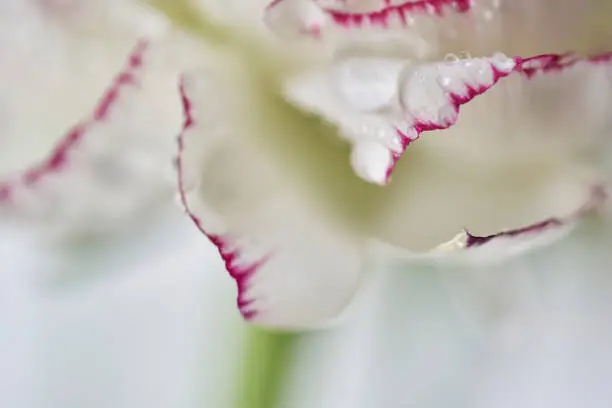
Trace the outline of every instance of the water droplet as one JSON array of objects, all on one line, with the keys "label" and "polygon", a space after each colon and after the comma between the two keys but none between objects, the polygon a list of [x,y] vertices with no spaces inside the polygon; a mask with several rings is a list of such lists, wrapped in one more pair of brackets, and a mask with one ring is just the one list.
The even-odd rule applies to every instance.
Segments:
[{"label": "water droplet", "polygon": [[442,87],[446,88],[450,87],[450,86],[452,82],[452,78],[449,76],[441,76],[443,77],[439,78],[439,83]]},{"label": "water droplet", "polygon": [[460,57],[455,54],[451,53],[447,54],[446,55],[444,58],[445,61],[452,62],[456,62],[460,61]]}]

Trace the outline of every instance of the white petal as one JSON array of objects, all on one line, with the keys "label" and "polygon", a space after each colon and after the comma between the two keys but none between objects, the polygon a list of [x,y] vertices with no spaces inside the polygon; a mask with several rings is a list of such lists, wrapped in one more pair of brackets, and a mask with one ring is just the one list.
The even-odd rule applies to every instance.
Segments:
[{"label": "white petal", "polygon": [[361,274],[361,242],[325,209],[298,176],[292,173],[291,160],[299,160],[298,156],[284,157],[274,156],[275,146],[266,146],[258,135],[268,136],[272,132],[292,131],[291,127],[284,127],[283,119],[265,115],[258,104],[267,102],[262,98],[254,102],[248,87],[231,68],[205,70],[184,76],[182,88],[187,119],[184,132],[180,138],[179,180],[183,205],[198,226],[218,248],[228,271],[238,284],[238,306],[244,317],[259,324],[285,328],[316,326],[335,318],[341,313],[357,289]]},{"label": "white petal", "polygon": [[[603,54],[587,59],[581,59],[572,54],[558,55],[552,54],[523,59],[512,59],[499,54],[492,58],[458,60],[454,62],[423,65],[411,71],[401,79],[400,103],[403,114],[407,118],[409,139],[403,145],[404,149],[424,131],[436,131],[452,127],[460,117],[459,108],[494,87],[493,95],[474,102],[468,110],[480,114],[463,119],[464,123],[479,123],[481,128],[489,121],[486,111],[491,105],[489,99],[500,102],[500,96],[521,97],[524,91],[526,97],[520,102],[526,106],[498,106],[492,116],[492,121],[498,128],[502,120],[506,127],[514,126],[518,128],[531,125],[529,106],[533,106],[534,101],[527,96],[531,93],[548,94],[572,89],[560,99],[555,101],[549,95],[547,102],[538,103],[539,114],[547,110],[559,114],[557,109],[564,109],[563,113],[547,125],[553,126],[547,131],[554,133],[553,129],[564,135],[569,135],[567,139],[559,137],[557,148],[566,149],[577,144],[572,139],[585,143],[601,134],[605,125],[611,122],[605,118],[612,99],[607,91],[612,89],[611,75],[612,54]],[[464,140],[446,141],[454,133],[462,129],[464,125],[445,133],[446,138],[440,148],[449,151],[453,156],[457,156],[456,142],[463,144]],[[525,121],[518,115],[515,122],[508,121],[509,115],[519,112],[527,114]],[[483,132],[473,132],[471,137],[483,137],[490,140],[496,140]],[[578,139],[568,129],[588,134]],[[529,150],[529,143],[539,143],[538,137],[521,146]],[[538,121],[539,131],[546,134],[543,122]],[[524,84],[534,77],[538,78],[537,83]],[[580,124],[584,117],[589,118],[586,125]],[[479,155],[484,149],[476,145]],[[510,80],[504,78],[515,72]],[[395,163],[389,169],[390,175]],[[500,78],[503,84],[497,85]]]},{"label": "white petal", "polygon": [[[4,92],[0,101],[0,115],[8,118],[0,129],[0,137],[4,139],[7,150],[0,170],[2,203],[27,216],[43,216],[50,219],[61,229],[102,230],[124,224],[126,220],[170,193],[171,185],[163,171],[170,166],[173,138],[180,130],[181,117],[180,100],[176,87],[179,72],[185,61],[180,39],[173,45],[157,38],[167,33],[165,25],[158,21],[158,17],[142,11],[131,15],[123,8],[122,18],[133,17],[128,28],[114,20],[105,22],[104,29],[112,31],[109,37],[100,37],[94,32],[84,33],[72,26],[73,22],[64,20],[65,14],[35,17],[25,14],[24,26],[17,31],[27,43],[18,41],[8,48],[2,86]],[[149,34],[150,41],[142,41],[130,54],[138,33]],[[18,16],[17,9],[10,9]]]},{"label": "white petal", "polygon": [[473,55],[485,55],[499,51],[509,55],[535,55],[545,53],[561,53],[571,51],[586,55],[608,51],[612,35],[611,26],[607,23],[611,10],[609,2],[598,0],[568,0],[561,2],[554,0],[486,0],[477,1],[469,14],[471,18],[460,21],[445,20],[440,29],[449,26],[453,27],[455,34],[444,47],[451,50],[465,50]]},{"label": "white petal", "polygon": [[392,29],[411,27],[415,24],[416,19],[427,19],[431,17],[440,17],[449,12],[454,13],[468,11],[471,7],[471,0],[422,0],[400,1],[393,4],[389,1],[382,0],[370,1],[354,1],[336,2],[336,7],[312,0],[276,0],[269,5],[267,11],[267,17],[269,25],[278,32],[286,34],[292,32],[317,37],[322,36],[326,39],[335,34],[346,35],[346,31],[370,29],[386,31]]},{"label": "white petal", "polygon": [[402,140],[400,153],[395,155],[394,160],[388,168],[387,176],[390,177],[397,161],[410,143],[417,139],[422,132],[427,131],[446,129],[454,125],[459,117],[459,110],[460,106],[471,101],[476,97],[487,91],[501,79],[513,72],[517,63],[511,58],[499,54],[489,58],[477,58],[426,64],[414,67],[408,67],[399,78],[399,104],[402,119],[406,120],[405,129],[398,129]]},{"label": "white petal", "polygon": [[[424,131],[436,131],[411,146],[412,153],[397,185],[375,194],[387,203],[381,207],[381,230],[373,235],[413,250],[424,250],[443,241],[465,226],[486,234],[536,222],[547,217],[563,215],[573,211],[585,201],[592,186],[604,181],[597,175],[600,159],[584,162],[585,154],[593,155],[603,141],[610,124],[607,113],[612,102],[612,97],[607,54],[586,61],[570,56],[547,55],[529,59],[513,58],[497,55],[491,58],[458,59],[429,64],[411,65],[397,60],[396,69],[387,69],[389,82],[397,81],[399,92],[376,92],[391,86],[375,87],[357,80],[340,81],[333,69],[306,73],[287,82],[286,97],[308,111],[319,114],[338,127],[339,133],[353,145],[351,160],[355,173],[367,181],[379,184],[389,176],[401,154]],[[360,97],[372,92],[371,112],[349,99],[352,94]],[[393,66],[390,61],[373,58],[369,62],[384,61],[380,66]],[[459,112],[460,105],[466,104],[465,116]],[[354,87],[346,92],[339,86]],[[385,173],[383,168],[385,163],[390,164]]]},{"label": "white petal", "polygon": [[[390,186],[392,190],[378,236],[400,247],[421,251],[428,249],[464,228],[483,236],[495,235],[499,231],[512,231],[550,218],[564,219],[590,200],[593,186],[606,185],[608,176],[603,171],[602,156],[609,150],[612,122],[607,113],[612,105],[612,86],[607,55],[588,60],[548,55],[529,60],[517,60],[516,73],[504,79],[485,93],[463,107],[454,126],[422,137],[408,149]],[[426,112],[421,114],[434,118],[429,124],[439,123],[441,128],[450,122],[438,121],[438,111]]]},{"label": "white petal", "polygon": [[602,189],[597,187],[584,205],[574,212],[562,217],[549,218],[531,225],[519,228],[502,231],[486,236],[476,236],[465,230],[449,241],[423,254],[410,253],[406,251],[379,241],[374,240],[371,244],[372,253],[376,256],[382,256],[396,261],[400,260],[438,262],[474,266],[490,265],[505,262],[510,258],[524,254],[552,244],[569,234],[585,217],[589,216],[602,209],[607,198]]},{"label": "white petal", "polygon": [[392,50],[393,54],[416,58],[441,59],[445,54],[457,52],[474,56],[488,55],[500,51],[508,55],[533,55],[549,52],[559,53],[569,51],[579,52],[586,55],[606,51],[612,39],[612,31],[607,23],[610,10],[609,2],[598,0],[571,0],[560,2],[553,0],[479,0],[397,0],[282,0],[273,2],[268,8],[272,29],[281,35],[298,34],[324,39],[326,43],[333,43],[337,47],[368,43],[374,52],[381,53],[383,49]]},{"label": "white petal", "polygon": [[[612,123],[607,112],[612,102],[612,62],[610,53],[587,59],[581,59],[572,54],[560,55],[553,54],[517,60],[510,76],[494,82],[476,80],[461,76],[457,78],[431,77],[430,81],[433,85],[427,95],[430,99],[438,86],[438,98],[429,103],[423,103],[423,88],[420,83],[406,85],[405,110],[413,118],[414,126],[419,133],[425,130],[435,131],[419,141],[440,156],[472,168],[479,172],[502,163],[525,167],[560,156],[577,158],[589,150],[597,149],[606,138],[607,130]],[[459,113],[459,106],[475,96],[479,96],[468,104]],[[505,76],[511,73],[506,69]]]},{"label": "white petal", "polygon": [[326,22],[326,15],[323,9],[311,0],[275,0],[266,8],[265,19],[266,23],[276,31],[280,33],[290,34],[294,33],[314,36],[318,36],[322,27]]},{"label": "white petal", "polygon": [[318,114],[339,128],[339,135],[352,144],[351,161],[356,174],[367,181],[378,184],[385,184],[387,177],[387,169],[394,163],[394,154],[401,152],[401,141],[393,122],[380,112],[388,109],[397,97],[397,87],[399,75],[406,63],[398,59],[366,58],[348,56],[338,60],[328,68],[319,70],[311,70],[289,78],[283,86],[287,99],[309,112]]},{"label": "white petal", "polygon": [[341,58],[332,67],[330,75],[330,83],[345,102],[355,110],[363,112],[369,112],[390,107],[396,94],[398,84],[397,79],[407,63],[400,59],[388,59],[353,56],[349,56]]},{"label": "white petal", "polygon": [[[329,69],[316,72],[310,71],[303,75],[291,78],[286,85],[287,97],[304,108],[321,115],[339,127],[341,135],[354,145],[353,160],[356,173],[367,181],[383,184],[387,181],[397,161],[410,142],[417,138],[422,131],[448,128],[456,122],[460,106],[487,90],[501,78],[511,73],[517,63],[512,59],[500,55],[490,58],[469,59],[418,65],[413,65],[401,60],[373,58],[341,58]],[[365,147],[370,145],[370,153]]]}]

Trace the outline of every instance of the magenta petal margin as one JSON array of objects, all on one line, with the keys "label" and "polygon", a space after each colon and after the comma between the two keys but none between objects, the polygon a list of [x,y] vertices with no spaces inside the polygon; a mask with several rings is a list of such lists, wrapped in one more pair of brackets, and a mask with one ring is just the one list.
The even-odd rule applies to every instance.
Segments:
[{"label": "magenta petal margin", "polygon": [[538,75],[555,74],[571,68],[582,62],[596,65],[603,64],[610,64],[612,60],[612,51],[587,58],[582,58],[573,53],[559,54],[545,54],[527,58],[518,57],[514,58],[516,64],[513,70],[508,72],[502,72],[491,65],[494,75],[494,79],[489,85],[475,88],[465,83],[466,90],[465,94],[449,93],[449,103],[455,111],[454,120],[440,123],[418,121],[412,125],[415,136],[411,138],[398,129],[396,129],[401,141],[401,152],[392,154],[392,161],[387,172],[387,182],[389,182],[396,164],[410,144],[419,138],[422,132],[446,129],[455,124],[459,116],[460,107],[485,92],[492,87],[501,79],[514,73],[522,75],[529,79]]},{"label": "magenta petal margin", "polygon": [[236,282],[238,291],[237,300],[237,306],[243,317],[247,320],[251,320],[256,317],[257,312],[250,307],[252,300],[246,298],[246,292],[251,278],[257,271],[261,267],[268,261],[270,255],[265,256],[254,262],[246,264],[239,264],[240,253],[238,248],[232,248],[232,241],[230,237],[208,233],[198,216],[190,209],[186,195],[184,185],[183,152],[185,148],[184,133],[194,126],[195,122],[192,104],[185,90],[183,80],[181,79],[179,86],[185,117],[183,130],[179,136],[178,141],[177,175],[180,201],[184,209],[199,230],[216,246],[221,257],[229,274]]},{"label": "magenta petal margin", "polygon": [[600,208],[603,203],[607,200],[607,194],[604,188],[600,187],[593,188],[591,199],[581,208],[574,213],[566,217],[560,217],[550,218],[534,224],[521,228],[508,230],[486,236],[477,236],[465,231],[466,239],[465,245],[466,249],[471,249],[485,245],[494,240],[501,238],[517,238],[522,236],[537,235],[566,226],[585,217],[590,213],[595,211]]},{"label": "magenta petal margin", "polygon": [[143,58],[148,46],[147,40],[140,40],[130,53],[124,67],[111,84],[97,104],[91,116],[71,128],[59,141],[44,160],[26,170],[20,175],[10,180],[0,181],[0,204],[13,204],[16,189],[34,189],[50,175],[56,175],[69,170],[70,166],[70,153],[79,148],[79,144],[87,135],[88,130],[93,124],[105,121],[115,103],[119,98],[125,87],[138,85],[137,75],[143,64]]},{"label": "magenta petal margin", "polygon": [[[404,27],[412,26],[413,16],[423,15],[444,17],[447,12],[460,13],[465,13],[471,10],[474,4],[474,0],[428,0],[406,1],[399,4],[391,4],[391,0],[380,0],[381,8],[364,12],[351,12],[322,6],[315,0],[305,0],[311,2],[312,8],[318,8],[323,15],[335,26],[345,30],[360,29],[368,27],[389,28],[393,22],[397,22]],[[301,32],[319,37],[320,28],[319,23],[313,23],[312,26],[306,27]],[[266,8],[266,13],[285,2],[297,0],[273,0]]]},{"label": "magenta petal margin", "polygon": [[408,17],[412,15],[425,14],[443,17],[446,9],[461,13],[469,11],[473,5],[473,0],[421,0],[419,1],[410,1],[396,5],[391,5],[389,1],[384,1],[384,7],[378,10],[361,13],[353,13],[327,9],[323,9],[332,19],[336,24],[345,28],[359,28],[367,24],[372,26],[385,27],[389,27],[389,21],[394,17],[398,17],[403,26],[409,25]]}]

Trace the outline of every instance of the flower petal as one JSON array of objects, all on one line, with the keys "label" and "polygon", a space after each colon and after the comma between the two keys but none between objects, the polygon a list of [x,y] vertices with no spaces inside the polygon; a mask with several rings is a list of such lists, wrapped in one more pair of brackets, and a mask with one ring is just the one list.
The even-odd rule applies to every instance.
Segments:
[{"label": "flower petal", "polygon": [[[180,131],[182,114],[176,84],[180,70],[192,63],[186,39],[172,32],[162,19],[146,10],[115,2],[10,2],[0,7],[8,7],[0,19],[8,25],[0,29],[0,42],[7,41],[7,52],[2,56],[0,114],[4,119],[0,126],[5,152],[0,170],[0,205],[2,209],[28,217],[46,219],[61,232],[100,232],[124,225],[126,220],[171,196],[172,183],[167,176],[171,165],[173,137]],[[23,25],[15,25],[15,42],[9,41],[11,18],[22,17]]]},{"label": "flower petal", "polygon": [[451,127],[436,135],[430,135],[411,145],[406,158],[398,167],[399,172],[385,191],[392,190],[381,226],[381,231],[375,235],[399,247],[423,252],[464,228],[484,236],[496,236],[497,230],[522,231],[519,226],[537,225],[543,219],[565,219],[590,199],[592,186],[607,185],[603,157],[609,151],[612,122],[609,112],[612,101],[612,69],[608,54],[586,60],[571,56],[546,55],[527,59],[517,58],[513,74],[502,80],[483,95],[463,107],[458,121]]},{"label": "flower petal", "polygon": [[[400,102],[402,109],[408,120],[407,128],[398,129],[403,140],[403,152],[411,142],[417,139],[422,132],[446,129],[455,124],[459,118],[459,107],[487,91],[501,79],[513,73],[521,75],[527,79],[548,75],[569,72],[573,70],[583,70],[578,74],[584,76],[584,69],[591,69],[590,75],[596,74],[601,76],[602,72],[592,71],[604,67],[603,75],[608,77],[612,59],[612,52],[584,59],[572,54],[559,55],[555,54],[542,55],[530,58],[521,58],[509,59],[501,55],[495,60],[467,60],[428,66],[416,70],[401,81]],[[606,104],[597,104],[585,103],[583,108],[575,108],[573,113],[582,113],[586,109],[591,110],[607,106]],[[389,177],[397,161],[401,157],[401,153],[394,156],[394,162],[389,168]],[[490,67],[474,65],[475,61],[485,62]],[[560,82],[568,78],[555,78]],[[604,81],[605,85],[610,81]],[[561,86],[562,82],[557,83]]]},{"label": "flower petal", "polygon": [[456,123],[460,105],[468,102],[494,85],[499,79],[510,74],[515,69],[516,61],[500,54],[490,58],[478,58],[417,65],[400,60],[350,57],[341,59],[330,69],[317,72],[310,71],[287,82],[285,91],[288,98],[307,110],[321,115],[339,127],[341,135],[353,144],[352,162],[356,173],[366,181],[382,184],[387,182],[397,161],[410,143],[424,131],[444,129]]},{"label": "flower petal", "polygon": [[561,53],[572,51],[585,55],[600,53],[608,50],[612,37],[611,26],[606,22],[611,10],[609,2],[598,0],[568,0],[561,2],[554,0],[486,0],[476,2],[469,14],[470,18],[459,20],[445,19],[439,28],[452,27],[455,35],[445,37],[445,44],[440,45],[447,50],[466,50],[473,55],[487,55],[497,51],[510,55],[536,55],[544,53]]},{"label": "flower petal", "polygon": [[574,212],[561,217],[554,217],[520,228],[510,229],[486,236],[475,235],[466,230],[460,233],[454,238],[423,254],[409,253],[402,249],[376,240],[371,242],[371,251],[377,256],[382,256],[395,261],[418,261],[437,262],[478,266],[489,265],[503,262],[511,258],[552,244],[568,235],[582,221],[588,216],[592,215],[601,210],[607,199],[605,192],[600,186],[592,189],[592,194],[587,202]]},{"label": "flower petal", "polygon": [[266,22],[273,31],[283,36],[300,35],[325,40],[320,42],[325,46],[337,49],[357,47],[367,47],[372,55],[400,56],[414,60],[439,60],[449,53],[458,53],[478,57],[499,52],[509,55],[536,55],[544,53],[562,53],[570,50],[585,55],[600,53],[608,50],[612,35],[612,31],[606,22],[611,8],[607,2],[598,0],[570,0],[560,3],[554,0],[514,0],[510,1],[490,0],[475,1],[469,0],[415,0],[411,1],[363,0],[278,0],[271,3],[266,10]]},{"label": "flower petal", "polygon": [[284,83],[284,91],[287,99],[309,112],[318,114],[339,128],[339,135],[351,143],[353,147],[351,159],[355,172],[366,181],[377,184],[384,184],[386,180],[386,170],[390,165],[393,158],[391,152],[394,148],[399,150],[397,133],[392,121],[386,116],[380,115],[380,111],[388,108],[396,96],[397,80],[405,65],[404,61],[397,59],[349,57],[338,61],[328,69],[310,70],[290,78]]},{"label": "flower petal", "polygon": [[151,67],[160,61],[152,62],[155,51],[147,49],[155,46],[142,40],[129,55],[125,67],[114,79],[88,118],[71,127],[44,159],[0,183],[0,203],[6,208],[29,216],[38,215],[59,222],[59,228],[86,230],[106,229],[118,222],[123,223],[127,215],[132,215],[170,192],[171,184],[164,173],[171,156],[168,152],[172,144],[172,134],[176,134],[180,128],[180,108],[178,94],[171,93],[176,77],[172,71],[164,72]]},{"label": "flower petal", "polygon": [[[178,175],[181,201],[185,209],[198,227],[218,249],[228,271],[238,285],[238,307],[245,318],[259,324],[284,328],[316,326],[337,317],[355,293],[361,277],[361,241],[320,206],[315,197],[290,177],[291,170],[287,163],[280,164],[266,145],[252,137],[255,132],[269,133],[278,131],[282,123],[263,113],[253,113],[254,106],[249,93],[249,84],[244,84],[227,68],[222,71],[212,69],[185,75],[181,87],[186,117],[184,131],[179,140]],[[253,122],[263,116],[266,123]]]},{"label": "flower petal", "polygon": [[472,0],[416,0],[402,1],[392,4],[389,0],[363,1],[336,1],[331,7],[313,0],[275,0],[266,9],[266,19],[270,27],[281,33],[295,33],[318,37],[323,36],[327,37],[335,31],[345,32],[350,30],[377,29],[387,30],[399,27],[412,27],[415,23],[415,17],[424,16],[442,16],[448,12],[467,12],[472,6]]}]

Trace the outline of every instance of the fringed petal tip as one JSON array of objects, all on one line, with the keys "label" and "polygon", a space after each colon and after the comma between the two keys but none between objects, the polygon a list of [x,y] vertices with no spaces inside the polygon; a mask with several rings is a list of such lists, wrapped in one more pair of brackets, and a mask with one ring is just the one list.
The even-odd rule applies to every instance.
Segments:
[{"label": "fringed petal tip", "polygon": [[270,166],[266,150],[251,144],[248,138],[235,139],[246,132],[258,131],[239,113],[244,99],[222,77],[207,71],[183,75],[180,86],[185,118],[184,129],[179,138],[178,175],[179,195],[182,206],[198,228],[217,248],[227,271],[237,284],[237,306],[244,318],[252,323],[280,329],[299,329],[320,327],[337,318],[348,304],[359,284],[362,264],[360,244],[352,237],[333,227],[324,214],[300,192],[283,171]]},{"label": "fringed petal tip", "polygon": [[[527,80],[543,75],[551,75],[570,70],[578,65],[589,65],[594,68],[609,64],[612,54],[608,53],[582,59],[574,53],[541,55],[528,58],[508,58],[501,54],[488,58],[473,58],[418,65],[406,64],[395,84],[400,88],[399,97],[401,117],[380,117],[373,121],[379,107],[364,111],[353,107],[364,105],[363,100],[378,100],[366,92],[359,92],[343,107],[344,100],[330,102],[331,98],[320,97],[330,93],[323,88],[329,87],[336,88],[340,94],[350,94],[351,90],[342,83],[330,77],[315,84],[321,86],[317,91],[304,91],[304,85],[287,89],[288,99],[309,110],[320,114],[339,127],[340,134],[354,144],[350,160],[357,175],[368,182],[383,185],[389,182],[396,164],[410,143],[418,139],[422,132],[447,129],[458,121],[460,107],[494,86],[503,78],[511,74],[520,75]],[[448,9],[457,12],[466,12],[472,10],[473,1],[429,0],[394,3],[380,0],[378,9],[365,12],[354,10],[355,4],[349,1],[342,1],[338,7],[328,7],[314,0],[275,0],[266,8],[266,20],[273,29],[279,32],[287,32],[293,29],[294,33],[307,34],[320,38],[325,27],[359,28],[373,26],[386,29],[392,26],[391,21],[397,20],[405,23],[412,14],[443,15]],[[352,81],[349,85],[352,90],[367,87],[361,83]],[[387,78],[391,78],[398,73],[389,69]],[[382,108],[394,108],[390,103]]]},{"label": "fringed petal tip", "polygon": [[423,132],[448,129],[460,119],[460,107],[485,93],[509,75],[520,75],[527,81],[543,75],[556,75],[580,66],[592,69],[609,68],[612,61],[612,53],[602,54],[587,58],[582,58],[572,53],[567,54],[549,54],[526,58],[509,58],[499,54],[491,58],[469,59],[423,65],[411,71],[400,80],[400,91],[399,100],[406,123],[396,129],[398,141],[394,144],[401,148],[392,151],[390,163],[386,170],[385,183],[389,182],[395,166],[410,143],[418,139]]},{"label": "fringed petal tip", "polygon": [[95,106],[88,117],[70,128],[42,161],[5,180],[0,183],[0,204],[3,210],[29,217],[43,218],[60,231],[101,232],[125,224],[126,220],[164,194],[170,194],[172,185],[164,182],[164,163],[171,158],[166,151],[171,147],[171,134],[180,127],[180,111],[166,91],[170,81],[175,83],[174,74],[147,65],[153,43],[142,38],[129,53],[123,68],[115,77]]},{"label": "fringed petal tip", "polygon": [[516,69],[517,60],[501,54],[488,58],[474,58],[426,64],[404,73],[399,79],[400,92],[398,96],[401,110],[405,123],[402,128],[397,129],[400,149],[393,152],[392,160],[386,171],[386,182],[389,182],[396,164],[410,143],[418,139],[423,132],[447,129],[455,124],[459,117],[460,107],[486,92],[503,78],[509,75]]},{"label": "fringed petal tip", "polygon": [[[184,115],[183,130],[178,138],[177,179],[179,191],[179,201],[184,210],[197,227],[216,247],[228,273],[237,283],[237,305],[240,312],[246,320],[252,320],[257,316],[258,310],[253,307],[253,300],[247,297],[249,282],[257,271],[267,263],[270,254],[265,253],[250,261],[242,261],[240,248],[236,244],[230,235],[225,232],[226,228],[218,225],[219,221],[213,221],[215,226],[208,226],[200,213],[208,210],[204,208],[199,211],[194,208],[198,197],[195,197],[193,176],[189,177],[188,182],[186,153],[187,145],[187,138],[189,133],[195,131],[200,124],[196,123],[194,105],[188,93],[188,75],[182,74],[179,85]],[[219,217],[213,215],[214,219]]]},{"label": "fringed petal tip", "polygon": [[608,69],[612,60],[612,53],[601,54],[588,58],[581,58],[575,54],[549,54],[526,58],[517,57],[511,58],[499,53],[491,57],[475,58],[461,58],[450,55],[445,61],[417,64],[407,60],[341,53],[324,69],[306,72],[288,79],[283,85],[287,100],[309,112],[318,114],[337,127],[339,135],[352,144],[351,163],[356,174],[367,182],[383,185],[389,183],[396,164],[411,143],[418,139],[423,132],[448,129],[460,120],[460,108],[494,87],[510,75],[520,77],[530,85],[531,80],[544,76],[552,76],[562,73],[572,73],[574,69]]}]

